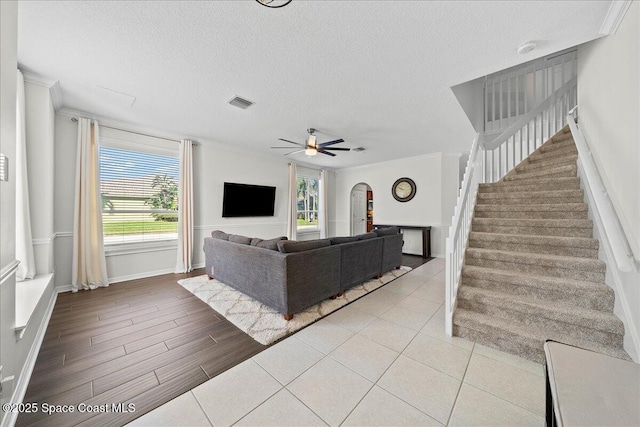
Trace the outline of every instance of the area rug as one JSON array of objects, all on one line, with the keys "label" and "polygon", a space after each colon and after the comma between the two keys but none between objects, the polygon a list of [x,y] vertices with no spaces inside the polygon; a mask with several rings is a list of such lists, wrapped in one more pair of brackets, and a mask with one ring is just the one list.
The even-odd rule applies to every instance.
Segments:
[{"label": "area rug", "polygon": [[211,279],[206,275],[180,280],[178,283],[206,303],[236,326],[261,344],[268,345],[306,326],[374,290],[411,271],[410,267],[402,266],[400,269],[389,271],[380,278],[367,281],[346,291],[342,296],[335,299],[328,299],[295,314],[293,319],[289,321],[284,320],[283,315],[269,307],[215,279]]}]

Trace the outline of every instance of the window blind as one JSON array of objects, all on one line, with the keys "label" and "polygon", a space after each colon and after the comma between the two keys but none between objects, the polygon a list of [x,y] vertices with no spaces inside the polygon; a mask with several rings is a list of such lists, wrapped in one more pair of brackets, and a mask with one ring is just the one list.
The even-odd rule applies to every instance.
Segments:
[{"label": "window blind", "polygon": [[100,147],[100,189],[102,204],[103,229],[105,245],[112,244],[177,239],[179,162],[178,157],[104,146]]}]

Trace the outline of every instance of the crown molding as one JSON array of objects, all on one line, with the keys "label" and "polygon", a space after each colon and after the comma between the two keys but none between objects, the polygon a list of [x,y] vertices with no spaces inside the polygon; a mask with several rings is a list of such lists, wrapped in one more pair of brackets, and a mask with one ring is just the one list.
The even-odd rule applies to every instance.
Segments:
[{"label": "crown molding", "polygon": [[627,11],[632,4],[632,0],[613,0],[610,5],[599,31],[599,34],[604,35],[611,35],[615,34]]},{"label": "crown molding", "polygon": [[25,82],[27,83],[34,84],[48,88],[52,99],[52,103],[55,111],[59,111],[62,107],[62,92],[60,86],[59,81],[51,78],[34,73],[29,71],[21,70]]}]

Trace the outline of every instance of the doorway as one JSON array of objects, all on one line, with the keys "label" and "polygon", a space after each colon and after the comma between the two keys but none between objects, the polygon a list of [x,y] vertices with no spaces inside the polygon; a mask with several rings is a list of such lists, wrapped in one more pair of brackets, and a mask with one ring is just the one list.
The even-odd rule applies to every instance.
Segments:
[{"label": "doorway", "polygon": [[352,236],[372,231],[373,227],[373,193],[371,187],[365,183],[359,183],[352,188],[351,193],[351,224],[350,228]]}]

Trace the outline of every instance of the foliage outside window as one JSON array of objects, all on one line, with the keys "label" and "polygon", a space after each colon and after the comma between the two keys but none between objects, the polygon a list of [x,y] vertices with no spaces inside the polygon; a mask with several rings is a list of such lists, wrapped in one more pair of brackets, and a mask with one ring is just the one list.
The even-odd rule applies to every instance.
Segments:
[{"label": "foliage outside window", "polygon": [[302,230],[317,229],[318,223],[319,197],[319,179],[315,178],[299,176],[297,179],[297,224],[298,230]]},{"label": "foliage outside window", "polygon": [[105,244],[110,244],[177,239],[178,215],[178,183],[179,159],[174,157],[102,146],[100,150],[100,189],[102,201],[103,232]]}]

